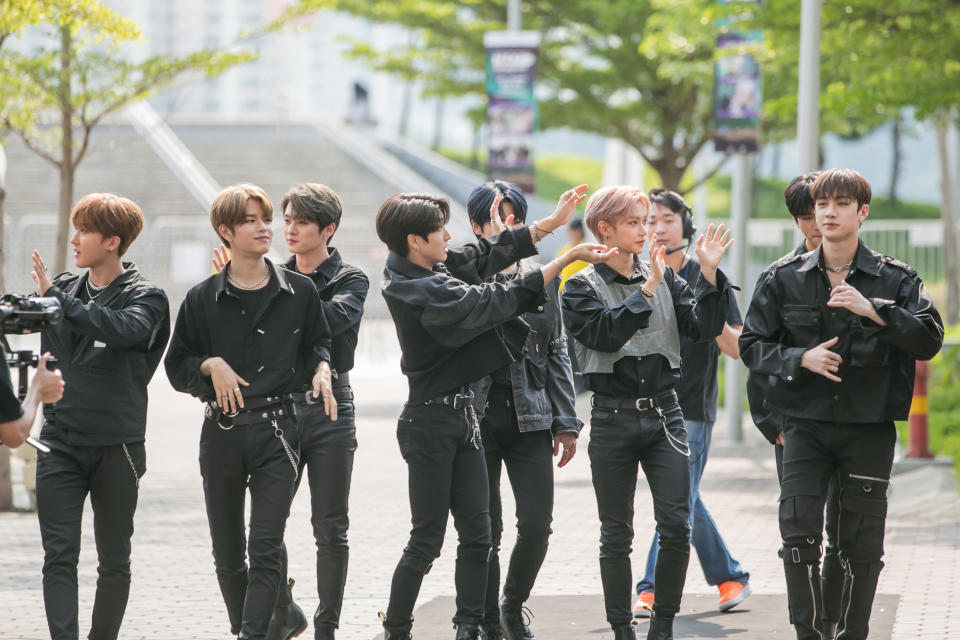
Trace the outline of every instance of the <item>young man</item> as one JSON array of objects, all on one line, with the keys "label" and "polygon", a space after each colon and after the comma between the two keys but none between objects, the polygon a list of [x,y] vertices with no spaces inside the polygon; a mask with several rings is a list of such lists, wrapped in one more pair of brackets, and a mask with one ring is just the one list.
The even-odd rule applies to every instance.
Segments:
[{"label": "young man", "polygon": [[[822,612],[824,640],[832,640],[836,634],[841,612],[841,603],[844,575],[840,560],[837,540],[839,511],[839,498],[838,479],[832,475],[826,494],[825,524],[826,538],[821,574]],[[803,238],[797,248],[767,268],[774,268],[782,261],[787,261],[817,248],[823,238],[816,224],[813,199],[809,189],[821,172],[813,172],[795,177],[788,185],[784,193],[786,206]],[[782,464],[783,446],[782,425],[783,417],[768,408],[763,400],[769,388],[768,377],[748,371],[747,392],[752,417],[757,427],[768,441],[774,445],[778,482],[782,482]],[[765,272],[758,280],[765,277]]]},{"label": "young man", "polygon": [[65,272],[52,279],[39,253],[34,250],[32,275],[40,295],[56,297],[62,305],[64,320],[42,332],[42,349],[56,356],[66,384],[61,400],[45,406],[41,437],[52,451],[39,454],[37,472],[37,510],[44,550],[43,587],[48,626],[52,640],[76,640],[79,635],[77,577],[83,508],[86,497],[90,495],[99,563],[97,589],[89,638],[117,639],[129,595],[131,539],[140,479],[146,471],[144,442],[147,412],[147,386],[162,357],[170,333],[169,308],[165,292],[145,279],[134,264],[121,258],[143,228],[143,215],[136,203],[113,194],[97,193],[82,197],[70,215],[76,232],[71,240],[76,267],[88,270],[80,275]]},{"label": "young man", "polygon": [[[680,345],[681,377],[676,390],[684,421],[690,453],[690,514],[691,544],[696,551],[707,583],[718,588],[720,595],[718,609],[726,612],[741,603],[750,594],[749,575],[731,555],[699,493],[699,487],[709,452],[716,412],[718,391],[717,378],[719,356],[721,352],[735,359],[739,358],[738,340],[742,321],[733,293],[730,288],[726,319],[721,335],[709,342],[696,342],[682,335]],[[700,273],[700,264],[688,251],[696,230],[693,224],[690,207],[678,193],[656,187],[648,193],[651,205],[645,222],[647,235],[657,237],[657,245],[665,248],[665,264],[689,283],[697,283]],[[644,577],[637,584],[638,598],[634,606],[634,617],[648,617],[655,597],[655,571],[659,548],[658,536],[655,532],[648,555]]]},{"label": "young man", "polygon": [[821,639],[823,630],[819,567],[823,525],[824,495],[832,474],[840,477],[839,553],[847,575],[838,640],[860,640],[867,637],[869,617],[882,563],[886,498],[896,438],[894,420],[906,419],[912,396],[915,360],[932,358],[942,346],[943,324],[919,277],[910,266],[872,251],[859,239],[860,226],[869,213],[870,186],[859,173],[844,168],[824,171],[810,187],[822,242],[816,250],[772,266],[759,283],[748,311],[740,343],[742,359],[755,374],[771,377],[766,406],[783,416],[783,470],[779,518],[791,621],[800,640]]},{"label": "young man", "polygon": [[581,245],[537,270],[503,282],[482,282],[520,259],[535,254],[534,243],[569,220],[587,185],[566,192],[554,214],[530,226],[504,229],[495,209],[490,219],[498,234],[457,250],[447,251],[449,206],[445,199],[424,194],[396,194],[383,203],[377,215],[377,234],[389,248],[383,293],[395,323],[402,352],[401,368],[409,380],[409,398],[399,418],[397,436],[401,452],[408,465],[412,532],[394,573],[384,626],[386,640],[409,640],[413,611],[423,578],[440,552],[448,515],[452,511],[459,537],[456,567],[457,610],[454,619],[457,640],[477,640],[483,615],[489,553],[491,548],[488,481],[478,419],[472,401],[471,384],[508,365],[520,355],[511,349],[499,325],[544,305],[544,285],[558,276],[562,267],[574,259],[597,261],[610,257],[596,245]]},{"label": "young man", "polygon": [[636,638],[631,622],[631,569],[629,556],[633,537],[633,511],[638,465],[642,465],[652,493],[661,548],[654,568],[657,588],[648,640],[672,639],[672,622],[679,608],[689,555],[690,452],[675,389],[680,380],[680,334],[698,342],[713,341],[722,331],[729,304],[728,281],[716,267],[731,242],[728,231],[722,235],[722,225],[699,238],[695,249],[702,268],[694,290],[664,263],[666,247],[658,244],[656,235],[649,237],[649,264],[638,259],[648,239],[644,223],[649,211],[649,199],[637,188],[622,185],[597,191],[587,203],[585,221],[596,238],[620,252],[606,264],[582,270],[567,281],[562,300],[565,326],[576,342],[577,356],[588,389],[593,392],[589,454],[601,525],[600,563],[607,619],[619,640]]},{"label": "young man", "polygon": [[[480,626],[486,640],[531,640],[535,637],[523,620],[522,607],[529,596],[547,551],[554,497],[552,457],[564,453],[557,466],[564,467],[574,456],[581,423],[576,416],[573,378],[560,316],[558,278],[546,284],[542,311],[528,312],[501,327],[505,341],[519,348],[521,355],[517,360],[495,371],[477,386],[474,405],[486,408],[480,425],[489,481],[492,548],[489,561],[484,620]],[[468,197],[467,210],[474,233],[479,238],[491,239],[497,232],[490,218],[495,215],[507,224],[526,222],[527,202],[518,186],[496,180],[476,187]],[[503,529],[503,512],[500,494],[500,481],[503,465],[507,468],[516,504],[517,536],[504,582],[503,597],[499,605],[500,573],[499,551]],[[521,277],[541,267],[533,259],[523,259],[495,276],[491,281],[502,282]]]},{"label": "young man", "polygon": [[[294,404],[321,402],[330,421],[337,420],[337,404],[330,384],[330,333],[316,288],[310,278],[288,271],[264,258],[271,245],[272,203],[260,187],[244,184],[225,188],[210,207],[211,224],[233,255],[223,270],[192,288],[181,306],[164,366],[174,388],[200,398],[207,405],[200,440],[200,465],[218,579],[233,633],[250,640],[264,640],[280,588],[283,532],[299,470],[298,449],[299,436]],[[244,506],[247,487],[251,495],[249,543],[244,538]],[[250,559],[249,572],[244,558],[248,548]]]}]

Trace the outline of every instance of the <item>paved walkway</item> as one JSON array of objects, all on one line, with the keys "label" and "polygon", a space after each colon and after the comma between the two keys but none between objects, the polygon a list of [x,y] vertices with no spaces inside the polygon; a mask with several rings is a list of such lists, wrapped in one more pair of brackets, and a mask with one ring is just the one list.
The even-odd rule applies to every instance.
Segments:
[{"label": "paved walkway", "polygon": [[[160,372],[152,385],[148,438],[148,472],[142,483],[133,547],[133,586],[121,637],[125,639],[224,639],[229,630],[214,574],[197,460],[197,448],[201,411],[198,401],[172,391]],[[405,466],[397,450],[393,426],[407,387],[398,370],[396,356],[363,359],[353,377],[358,399],[358,449],[351,501],[351,563],[339,639],[371,640],[379,631],[377,612],[386,608],[390,577],[409,531]],[[895,481],[887,533],[886,568],[880,580],[881,603],[897,602],[892,638],[960,638],[960,614],[952,608],[960,596],[960,504],[950,472],[928,468],[900,475]],[[704,480],[703,495],[733,554],[751,574],[753,593],[772,597],[748,600],[744,610],[783,606],[784,583],[777,555],[776,486],[772,449],[748,428],[744,445],[725,446],[718,431]],[[567,468],[556,471],[556,506],[550,552],[533,595],[545,603],[559,596],[590,596],[597,605],[588,629],[549,634],[550,638],[605,638],[597,557],[598,523],[586,452],[586,432],[577,457]],[[35,514],[0,514],[0,638],[7,640],[47,638],[40,584],[42,554]],[[292,575],[297,579],[296,596],[308,613],[316,606],[313,548],[307,491],[299,492],[287,530]],[[710,635],[681,637],[740,637],[749,615],[711,615],[714,590],[705,583],[694,555],[689,570],[683,613],[709,618],[709,625],[690,628],[710,628]],[[425,580],[420,605],[443,606],[437,597],[452,595],[455,534],[451,524],[443,554]],[[81,635],[87,634],[96,578],[96,556],[88,504],[80,565]],[[646,485],[641,482],[637,500],[635,570],[640,570],[654,524]],[[792,638],[784,609],[777,615],[764,617],[751,632],[764,632],[773,637]],[[509,526],[504,536],[504,558],[512,546],[515,532]],[[504,494],[504,513],[513,513],[512,496]],[[447,625],[441,636],[453,637]]]}]

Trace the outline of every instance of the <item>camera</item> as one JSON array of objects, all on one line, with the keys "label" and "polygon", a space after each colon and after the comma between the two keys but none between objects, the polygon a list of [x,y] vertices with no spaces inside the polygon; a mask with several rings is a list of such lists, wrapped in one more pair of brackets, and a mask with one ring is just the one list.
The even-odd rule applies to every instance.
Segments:
[{"label": "camera", "polygon": [[59,300],[52,297],[38,297],[13,294],[7,294],[0,297],[0,334],[25,334],[40,331],[62,321],[63,313]]}]

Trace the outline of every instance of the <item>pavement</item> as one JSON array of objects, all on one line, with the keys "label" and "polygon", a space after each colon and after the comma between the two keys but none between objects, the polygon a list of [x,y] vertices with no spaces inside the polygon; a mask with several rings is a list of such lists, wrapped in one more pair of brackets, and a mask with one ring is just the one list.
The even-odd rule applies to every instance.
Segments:
[{"label": "pavement", "polygon": [[[173,391],[160,370],[151,385],[147,438],[147,473],[141,483],[132,558],[133,581],[121,639],[226,639],[230,629],[215,578],[197,458],[201,409],[199,401]],[[752,427],[744,427],[744,443],[725,444],[721,415],[703,482],[703,497],[735,558],[748,570],[754,595],[728,615],[715,611],[716,588],[706,585],[694,553],[691,558],[677,638],[794,638],[787,620],[782,567],[777,556],[777,487],[772,449]],[[386,609],[391,575],[409,533],[406,471],[395,440],[395,420],[407,392],[396,352],[366,348],[358,353],[358,365],[352,377],[357,397],[358,446],[351,497],[350,568],[338,639],[370,640],[379,634],[378,612]],[[886,541],[886,568],[881,576],[871,638],[928,639],[960,638],[960,611],[952,608],[960,596],[960,501],[952,469],[941,464],[910,468],[894,477]],[[536,616],[531,627],[541,640],[612,637],[604,621],[597,557],[599,526],[586,452],[587,428],[574,461],[556,472],[556,502],[551,547],[529,604]],[[48,637],[41,588],[42,551],[34,513],[0,513],[0,638],[37,640]],[[450,638],[456,535],[451,522],[442,554],[423,583],[413,635],[419,640]],[[314,553],[307,491],[304,486],[295,500],[287,528],[291,576],[298,580],[293,594],[309,615],[316,606]],[[81,636],[88,632],[97,574],[91,512],[87,503],[79,571]],[[634,574],[642,569],[654,524],[648,487],[641,479],[636,500]],[[507,557],[515,539],[515,527],[506,526],[501,557]],[[513,497],[505,485],[504,513],[513,512]],[[578,406],[582,419],[590,415],[584,396]],[[312,628],[300,638],[312,638]]]}]

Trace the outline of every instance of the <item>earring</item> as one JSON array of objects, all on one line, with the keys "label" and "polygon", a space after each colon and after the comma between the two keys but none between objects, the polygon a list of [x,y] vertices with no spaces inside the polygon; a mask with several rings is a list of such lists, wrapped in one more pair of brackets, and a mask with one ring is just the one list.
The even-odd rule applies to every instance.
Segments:
[{"label": "earring", "polygon": [[107,253],[112,253],[112,249],[109,249],[108,247]]}]

